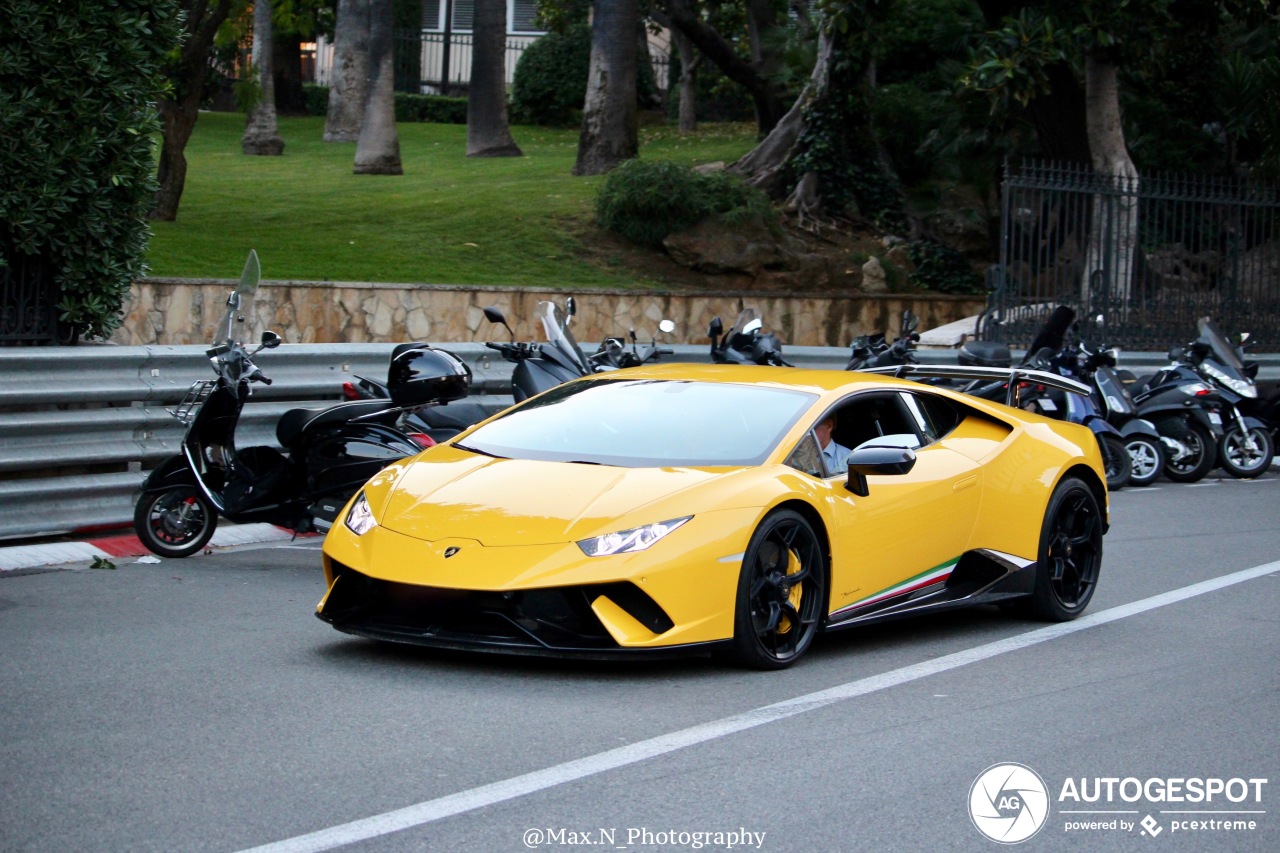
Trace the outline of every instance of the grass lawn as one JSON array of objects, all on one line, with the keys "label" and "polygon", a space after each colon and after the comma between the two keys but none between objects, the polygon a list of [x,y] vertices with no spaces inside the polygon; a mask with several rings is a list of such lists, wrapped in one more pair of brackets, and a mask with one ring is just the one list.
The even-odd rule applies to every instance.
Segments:
[{"label": "grass lawn", "polygon": [[[353,176],[354,144],[323,143],[323,118],[281,119],[280,131],[287,145],[283,157],[245,156],[239,147],[245,121],[242,114],[202,113],[185,153],[190,167],[176,222],[155,222],[148,257],[153,277],[235,278],[250,247],[259,251],[265,279],[403,282],[446,284],[559,286],[654,286],[624,267],[585,250],[584,242],[599,233],[592,224],[595,195],[602,179],[571,176],[577,148],[577,131],[517,126],[511,132],[526,155],[519,158],[467,159],[463,125],[398,124],[404,176]],[[739,158],[755,144],[753,125],[705,125],[695,137],[682,137],[671,127],[657,126],[641,130],[641,157],[695,164]]]}]

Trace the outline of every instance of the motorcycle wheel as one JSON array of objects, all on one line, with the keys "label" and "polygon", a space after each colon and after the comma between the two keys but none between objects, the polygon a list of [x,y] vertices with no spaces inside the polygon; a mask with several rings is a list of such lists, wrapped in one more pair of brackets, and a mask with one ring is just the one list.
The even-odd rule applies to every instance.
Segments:
[{"label": "motorcycle wheel", "polygon": [[[1259,427],[1250,428],[1246,434],[1238,425],[1234,425],[1226,430],[1219,444],[1219,464],[1230,476],[1241,479],[1250,479],[1265,473],[1270,468],[1274,455],[1274,443],[1269,431]],[[1253,439],[1254,447],[1249,448],[1249,439]]]},{"label": "motorcycle wheel", "polygon": [[1109,491],[1115,491],[1121,489],[1129,482],[1131,474],[1131,463],[1129,454],[1123,441],[1114,435],[1106,434],[1099,434],[1097,438],[1103,459],[1106,478],[1106,484]]},{"label": "motorcycle wheel", "polygon": [[161,557],[176,558],[189,556],[204,547],[211,538],[216,528],[217,514],[205,496],[195,486],[174,488],[168,491],[144,494],[135,506],[134,529],[142,543],[151,551]]},{"label": "motorcycle wheel", "polygon": [[1208,428],[1196,421],[1184,421],[1175,418],[1164,420],[1157,424],[1158,431],[1187,445],[1190,452],[1181,459],[1176,459],[1167,454],[1164,469],[1165,477],[1176,482],[1196,482],[1204,478],[1214,467],[1216,460],[1216,447],[1212,434]]},{"label": "motorcycle wheel", "polygon": [[1159,478],[1165,463],[1165,455],[1163,446],[1159,440],[1143,435],[1134,435],[1124,440],[1130,459],[1131,465],[1130,486],[1149,486]]}]

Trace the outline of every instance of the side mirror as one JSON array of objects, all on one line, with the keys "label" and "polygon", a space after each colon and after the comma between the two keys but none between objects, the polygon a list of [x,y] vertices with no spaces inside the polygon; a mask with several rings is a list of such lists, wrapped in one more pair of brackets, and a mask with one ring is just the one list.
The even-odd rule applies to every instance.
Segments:
[{"label": "side mirror", "polygon": [[572,317],[576,315],[576,302],[573,296],[567,297],[566,307],[566,311],[569,317]]},{"label": "side mirror", "polygon": [[709,325],[708,330],[708,337],[718,337],[723,334],[723,326],[720,316],[715,316]]},{"label": "side mirror", "polygon": [[[913,449],[892,442],[898,436],[887,436],[880,439],[874,439],[860,446],[851,452],[847,459],[847,469],[848,473],[845,488],[854,494],[864,498],[869,494],[867,475],[902,475],[910,472],[916,461],[916,455]],[[911,441],[915,441],[915,436],[910,436]]]},{"label": "side mirror", "polygon": [[505,317],[501,310],[495,306],[490,306],[483,309],[484,316],[490,323],[506,325]]},{"label": "side mirror", "polygon": [[268,349],[273,349],[278,347],[282,342],[282,338],[278,333],[269,330],[262,333],[261,342],[261,348]]},{"label": "side mirror", "polygon": [[1184,352],[1182,348],[1175,345],[1168,350],[1167,357],[1172,361],[1180,361],[1183,356]]},{"label": "side mirror", "polygon": [[670,334],[674,332],[676,328],[676,324],[671,319],[663,319],[658,325],[659,331],[666,334]]}]

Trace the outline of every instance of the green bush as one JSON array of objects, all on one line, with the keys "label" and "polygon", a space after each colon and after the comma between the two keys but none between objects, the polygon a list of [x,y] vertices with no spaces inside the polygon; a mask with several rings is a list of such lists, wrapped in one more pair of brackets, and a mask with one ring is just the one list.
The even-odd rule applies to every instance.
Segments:
[{"label": "green bush", "polygon": [[468,98],[461,97],[415,94],[396,92],[395,97],[395,116],[397,121],[406,122],[427,122],[445,124],[466,124]]},{"label": "green bush", "polygon": [[772,224],[776,217],[767,197],[763,193],[736,177],[723,172],[704,174],[671,162],[634,159],[623,163],[608,174],[597,197],[596,206],[597,219],[601,226],[642,245],[658,247],[666,236],[686,229],[711,216],[717,216],[730,223],[755,219]]},{"label": "green bush", "polygon": [[935,292],[958,294],[974,294],[985,292],[983,276],[972,268],[959,251],[929,239],[912,242],[908,247],[908,257],[917,268],[910,278],[914,283]]},{"label": "green bush", "polygon": [[145,253],[150,234],[147,216],[154,202],[153,134],[159,130],[153,105],[161,89],[161,64],[178,43],[177,11],[173,0],[118,0],[109,4],[87,0],[7,0],[0,36],[0,263],[46,270],[58,295],[56,307],[68,335],[108,336],[120,323],[121,305],[134,280],[145,273]]},{"label": "green bush", "polygon": [[303,88],[305,100],[305,110],[307,115],[323,117],[327,114],[329,87],[312,84],[303,84]]},{"label": "green bush", "polygon": [[568,26],[564,33],[551,32],[533,42],[522,53],[516,66],[511,93],[511,115],[514,122],[547,125],[571,125],[576,122],[583,107],[589,70],[591,37],[589,27],[583,23]]}]

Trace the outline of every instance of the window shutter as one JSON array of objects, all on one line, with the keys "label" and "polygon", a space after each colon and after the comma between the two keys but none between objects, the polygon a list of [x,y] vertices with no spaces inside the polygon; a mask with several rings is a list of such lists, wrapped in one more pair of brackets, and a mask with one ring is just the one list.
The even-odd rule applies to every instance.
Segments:
[{"label": "window shutter", "polygon": [[512,15],[511,32],[543,32],[535,23],[536,9],[536,0],[512,0]]},{"label": "window shutter", "polygon": [[444,0],[423,0],[423,28],[430,31],[439,31],[443,29],[442,8]]}]

